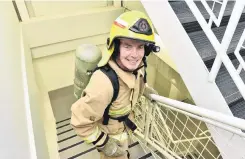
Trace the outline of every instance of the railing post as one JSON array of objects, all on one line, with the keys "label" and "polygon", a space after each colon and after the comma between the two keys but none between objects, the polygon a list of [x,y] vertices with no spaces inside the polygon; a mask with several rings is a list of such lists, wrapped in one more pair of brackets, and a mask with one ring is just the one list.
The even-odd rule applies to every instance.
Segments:
[{"label": "railing post", "polygon": [[234,53],[235,54],[237,58],[240,63],[239,70],[238,68],[238,73],[239,75],[243,67],[244,71],[245,69],[245,63],[242,57],[239,52],[241,48],[245,49],[243,45],[243,44],[245,40],[245,29],[244,29],[241,37],[238,44],[236,49]]},{"label": "railing post", "polygon": [[210,82],[214,82],[216,78],[222,64],[221,58],[219,54],[217,54],[214,62],[210,72],[209,74],[208,81]]},{"label": "railing post", "polygon": [[227,27],[221,43],[219,43],[217,39],[207,23],[206,22],[198,9],[193,1],[187,0],[186,2],[189,6],[189,7],[196,17],[197,20],[201,26],[203,30],[212,44],[217,54],[214,64],[211,70],[210,76],[208,80],[212,82],[214,81],[215,77],[216,77],[222,63],[223,62],[229,73],[233,79],[244,99],[245,99],[245,86],[242,80],[239,75],[238,75],[236,70],[228,56],[227,53],[228,48],[234,34],[239,21],[241,15],[243,11],[245,3],[245,1],[240,0],[235,2],[235,6],[234,7]]},{"label": "railing post", "polygon": [[237,25],[239,21],[241,15],[243,11],[245,5],[245,1],[241,0],[239,0],[235,2],[235,7],[234,5],[233,11],[230,18],[227,28],[225,32],[224,37],[221,44],[221,48],[220,52],[218,52],[221,56],[222,62],[223,60],[225,67],[226,65],[227,70],[231,76],[234,81],[236,85],[245,100],[245,86],[243,81],[239,75],[238,75],[236,70],[228,56],[227,53],[226,53],[233,36]]},{"label": "railing post", "polygon": [[[152,138],[152,134],[154,126],[154,122],[151,117],[151,122],[150,120],[151,125],[149,134],[149,138]],[[153,106],[152,109],[152,117],[154,117],[155,117],[156,113],[156,104],[153,103],[151,106]]]},{"label": "railing post", "polygon": [[149,135],[150,125],[152,113],[152,104],[148,99],[147,101],[148,103],[146,109],[147,107],[148,112],[147,110],[146,122],[146,126],[144,130],[145,145],[146,143],[147,145],[147,139],[149,139]]}]

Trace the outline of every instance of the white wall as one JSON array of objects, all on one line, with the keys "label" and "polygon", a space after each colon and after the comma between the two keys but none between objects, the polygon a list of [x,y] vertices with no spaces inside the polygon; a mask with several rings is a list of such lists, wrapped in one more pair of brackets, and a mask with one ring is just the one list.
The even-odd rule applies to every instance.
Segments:
[{"label": "white wall", "polygon": [[23,84],[21,69],[20,39],[20,27],[13,5],[11,1],[2,2],[0,4],[0,66],[1,64],[0,70],[1,74],[0,83],[0,107],[1,111],[0,120],[1,129],[0,134],[0,159],[30,159],[31,155],[30,151],[31,149],[29,144],[32,143],[28,135],[28,129],[25,106]]},{"label": "white wall", "polygon": [[[58,158],[57,146],[56,133],[56,129],[55,120],[51,120],[54,122],[50,122],[46,116],[44,106],[45,108],[45,98],[42,92],[42,89],[39,89],[37,85],[36,77],[34,73],[34,70],[32,60],[31,52],[26,43],[23,43],[24,49],[25,50],[21,53],[24,58],[25,67],[24,71],[26,71],[26,80],[28,87],[30,110],[33,128],[34,136],[33,136],[35,141],[37,158],[44,159],[48,158],[53,159]],[[55,132],[51,140],[50,137],[50,133],[46,133],[49,132],[54,131]],[[50,131],[45,131],[45,130],[49,130]],[[24,38],[23,41],[25,42]]]}]

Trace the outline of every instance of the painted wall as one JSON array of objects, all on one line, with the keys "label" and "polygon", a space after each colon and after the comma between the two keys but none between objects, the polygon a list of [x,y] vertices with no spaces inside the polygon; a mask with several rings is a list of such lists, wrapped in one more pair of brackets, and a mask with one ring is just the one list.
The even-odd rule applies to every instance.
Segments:
[{"label": "painted wall", "polygon": [[24,41],[25,41],[23,38],[23,51],[21,55],[23,58],[24,68],[22,73],[26,76],[26,81],[28,86],[29,102],[30,109],[34,136],[36,151],[37,158],[41,159],[46,158],[50,158],[48,151],[48,147],[47,145],[48,141],[46,140],[46,136],[44,126],[44,122],[42,121],[45,121],[43,110],[43,103],[41,94],[36,82],[36,78],[34,72],[32,61],[31,53],[29,48],[28,47]]},{"label": "painted wall", "polygon": [[[178,72],[177,68],[175,64],[171,58],[168,53],[168,50],[162,42],[159,36],[156,36],[157,45],[162,47],[161,48],[161,52],[159,53],[149,57],[149,64],[148,73],[150,77],[149,81],[148,79],[150,85],[154,87],[159,93],[161,95],[174,99],[190,103],[194,103],[187,88]],[[146,15],[147,13],[145,9],[141,3],[140,0],[130,1],[132,0],[124,0],[123,2],[123,6],[129,10],[138,10],[144,12]]]},{"label": "painted wall", "polygon": [[[42,80],[43,85],[47,90],[48,91],[54,90],[68,86],[73,84],[74,75],[75,67],[75,50],[70,50],[72,51],[69,51],[41,58],[34,59],[33,63],[34,65],[35,72]],[[100,49],[101,48],[106,45],[99,45]]]},{"label": "painted wall", "polygon": [[29,134],[33,132],[31,122],[27,117],[28,111],[27,104],[25,98],[27,94],[24,90],[24,83],[22,73],[21,55],[20,34],[20,25],[12,3],[11,1],[1,1],[0,4],[0,57],[0,63],[1,65],[0,70],[1,74],[0,83],[0,99],[1,117],[0,124],[2,128],[0,134],[0,158],[7,159],[16,159],[20,158],[27,159],[34,158],[35,154],[35,147],[33,139]]},{"label": "painted wall", "polygon": [[161,55],[164,52],[160,52],[160,58],[159,55],[151,54],[148,58],[148,66],[147,70],[148,76],[148,82],[153,88],[157,90],[160,95],[174,99],[186,102],[189,101],[189,103],[193,103],[190,94],[181,77],[174,69],[162,60]]},{"label": "painted wall", "polygon": [[[53,90],[67,86],[73,83],[74,63],[74,51],[79,44],[84,43],[92,43],[100,46],[104,45],[109,32],[110,26],[112,22],[123,10],[110,6],[112,7],[96,8],[92,8],[87,12],[78,12],[72,16],[64,16],[53,18],[36,19],[31,22],[24,23],[26,36],[32,51],[32,56],[34,59],[35,72],[40,72],[43,82],[48,91]],[[187,89],[186,88],[177,72],[176,66],[168,54],[166,49],[162,43],[159,37],[156,37],[162,50],[160,54],[156,54],[156,57],[151,59],[150,65],[148,69],[151,75],[149,75],[149,84],[156,87],[161,86],[160,94],[174,99],[183,100],[190,97]],[[145,12],[144,8],[139,1],[123,1],[123,6],[131,10],[136,9]],[[78,29],[82,27],[85,22],[90,29]],[[104,24],[96,22],[104,18]],[[89,25],[87,22],[87,15],[90,15]],[[95,29],[91,26],[101,26]],[[158,71],[155,67],[158,62]],[[67,62],[68,66],[61,64]],[[94,2],[90,2],[92,7]],[[42,9],[42,5],[38,7]],[[63,28],[58,27],[63,25]],[[78,19],[81,19],[78,23]],[[61,72],[58,70],[64,70]],[[44,3],[45,5],[49,2]],[[160,66],[161,70],[159,71]]]},{"label": "painted wall", "polygon": [[59,159],[59,155],[57,149],[58,151],[58,146],[57,141],[58,141],[57,137],[56,122],[53,113],[50,101],[48,94],[48,92],[43,82],[44,82],[43,78],[41,74],[42,73],[37,72],[37,69],[35,69],[35,61],[33,61],[33,70],[35,75],[36,83],[39,89],[40,98],[41,101],[38,109],[40,110],[40,113],[42,117],[42,124],[40,125],[43,125],[45,131],[44,133],[46,138],[44,140],[47,144],[49,154],[49,158],[52,159]]},{"label": "painted wall", "polygon": [[[56,121],[54,117],[48,94],[49,91],[64,87],[73,84],[74,68],[74,51],[79,44],[86,43],[92,43],[102,47],[105,43],[108,36],[109,28],[112,22],[119,14],[123,12],[123,8],[107,7],[109,8],[103,7],[97,9],[93,8],[88,11],[83,11],[73,12],[73,14],[58,16],[45,16],[33,18],[22,23],[23,31],[25,38],[26,45],[30,51],[28,55],[32,57],[33,70],[36,83],[38,86],[40,97],[40,104],[36,106],[35,111],[39,110],[42,118],[40,121],[39,125],[43,126],[44,131],[36,132],[34,133],[38,135],[42,132],[45,138],[42,137],[38,140],[46,141],[49,157],[41,157],[45,158],[59,159],[57,140]],[[32,112],[34,116],[37,116],[36,112]],[[98,22],[100,26],[98,29]],[[89,3],[95,3],[94,1]],[[44,144],[42,148],[45,148]]]},{"label": "painted wall", "polygon": [[[159,93],[161,95],[175,99],[179,100],[192,99],[183,81],[178,73],[173,68],[163,61],[162,56],[167,53],[163,50],[156,55],[152,54],[147,58],[148,62],[148,66],[147,70],[148,76],[148,81],[149,85],[153,86]],[[70,51],[54,55],[41,58],[34,59],[34,66],[36,74],[40,74],[43,82],[48,91],[54,90],[56,89],[65,87],[73,84],[74,74],[74,58],[75,50]],[[98,45],[102,49],[106,45]]]},{"label": "painted wall", "polygon": [[37,76],[41,78],[43,85],[47,91],[49,91],[64,87],[72,84],[74,72],[74,51],[80,44],[87,43],[91,43],[101,47],[105,44],[107,38],[108,38],[111,25],[114,20],[123,12],[123,8],[110,6],[95,9],[93,8],[86,12],[77,12],[76,14],[57,17],[51,17],[35,19],[29,21],[23,22],[23,30],[25,35],[26,41],[31,50],[35,72]]},{"label": "painted wall", "polygon": [[52,1],[46,2],[48,1],[41,1],[31,0],[25,2],[30,16],[33,17],[47,16],[51,16],[62,15],[72,13],[78,11],[82,11],[87,10],[93,8],[101,7],[105,7],[110,5],[113,3],[107,0],[97,0],[93,2],[87,0],[73,1]]},{"label": "painted wall", "polygon": [[[102,49],[105,45],[106,40],[112,22],[117,16],[123,12],[122,8],[111,7],[93,8],[88,11],[81,12],[80,11],[75,11],[71,14],[60,15],[60,10],[55,13],[54,14],[59,14],[59,16],[53,16],[53,14],[45,11],[46,16],[41,16],[48,1],[35,8],[39,8],[40,17],[33,18],[29,21],[23,22],[23,29],[27,46],[30,47],[35,77],[41,96],[41,101],[40,110],[42,114],[45,133],[50,158],[58,158],[57,150],[56,125],[48,95],[49,91],[72,85],[74,76],[74,51],[79,44],[86,43],[90,43],[98,45]],[[166,50],[162,44],[162,52],[156,55],[151,55],[148,59],[149,65],[147,70],[148,72],[148,83],[152,86],[162,95],[179,100],[183,100],[190,97],[189,93],[176,69],[174,64],[169,57]],[[135,6],[141,7],[139,4]],[[137,4],[139,2],[133,2]]]}]

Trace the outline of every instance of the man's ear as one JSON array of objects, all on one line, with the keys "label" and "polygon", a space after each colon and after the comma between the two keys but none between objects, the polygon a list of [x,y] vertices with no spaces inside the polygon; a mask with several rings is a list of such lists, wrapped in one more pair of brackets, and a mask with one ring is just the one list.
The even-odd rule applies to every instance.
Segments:
[{"label": "man's ear", "polygon": [[120,52],[120,40],[119,39],[115,39],[113,42],[112,47],[114,47],[114,51],[113,52],[112,57],[114,60],[119,56]]},{"label": "man's ear", "polygon": [[107,47],[109,50],[110,39],[111,38],[107,38]]},{"label": "man's ear", "polygon": [[148,44],[147,46],[147,44],[144,46],[145,50],[145,55],[147,56],[151,53],[153,49],[153,45],[152,44]]}]

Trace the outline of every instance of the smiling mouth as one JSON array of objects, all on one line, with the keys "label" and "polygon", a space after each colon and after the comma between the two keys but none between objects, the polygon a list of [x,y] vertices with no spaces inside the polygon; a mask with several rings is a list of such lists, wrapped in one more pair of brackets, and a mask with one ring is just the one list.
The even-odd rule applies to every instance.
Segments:
[{"label": "smiling mouth", "polygon": [[139,60],[128,60],[128,59],[126,60],[132,64],[136,64]]}]

